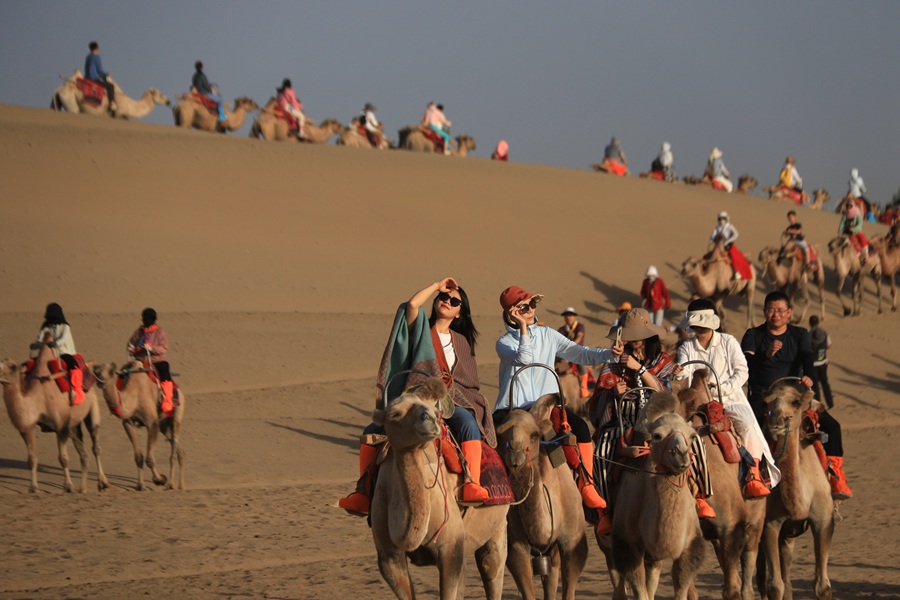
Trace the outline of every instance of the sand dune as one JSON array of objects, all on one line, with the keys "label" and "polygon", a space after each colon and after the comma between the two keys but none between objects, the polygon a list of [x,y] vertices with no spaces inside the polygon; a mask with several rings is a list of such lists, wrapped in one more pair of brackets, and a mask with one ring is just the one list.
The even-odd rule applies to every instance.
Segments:
[{"label": "sand dune", "polygon": [[[114,417],[104,415],[103,456],[113,493],[65,496],[52,436],[39,436],[42,494],[29,496],[25,447],[4,413],[0,418],[0,525],[7,542],[0,554],[0,597],[56,598],[65,597],[115,598],[146,593],[177,597],[386,598],[390,593],[378,574],[369,529],[335,507],[336,499],[350,490],[355,470],[355,437],[371,416],[376,369],[395,307],[424,285],[444,275],[456,276],[469,293],[482,338],[477,350],[485,397],[493,401],[497,389],[494,342],[500,333],[498,293],[512,283],[546,295],[540,317],[557,327],[563,307],[575,306],[588,328],[587,343],[601,345],[616,303],[637,298],[646,265],[656,264],[674,296],[669,322],[677,321],[690,293],[675,273],[685,257],[703,252],[718,210],[727,210],[741,233],[737,246],[755,258],[762,246],[777,244],[788,206],[751,197],[545,166],[260,141],[0,105],[0,174],[4,199],[0,230],[0,358],[24,359],[48,301],[63,304],[81,352],[96,361],[123,361],[125,343],[144,306],[154,306],[173,340],[171,361],[192,401],[186,418],[187,492],[134,493],[135,471],[129,444]],[[861,318],[840,318],[830,270],[825,327],[834,339],[831,374],[855,498],[843,506],[830,565],[836,597],[900,598],[893,484],[900,470],[885,450],[900,419],[897,313],[877,315],[870,283]],[[608,596],[610,590],[598,549],[592,548],[579,597]],[[837,230],[837,215],[798,210],[809,239],[824,246]],[[811,541],[807,536],[797,545],[797,597],[810,597],[812,573]],[[711,559],[700,582],[703,597],[717,596],[721,578]],[[417,587],[426,598],[436,593],[435,572],[416,570]],[[731,333],[741,336],[745,319],[736,301],[728,304]],[[468,579],[470,594],[480,590],[472,567]],[[761,320],[761,292],[754,313]]]}]

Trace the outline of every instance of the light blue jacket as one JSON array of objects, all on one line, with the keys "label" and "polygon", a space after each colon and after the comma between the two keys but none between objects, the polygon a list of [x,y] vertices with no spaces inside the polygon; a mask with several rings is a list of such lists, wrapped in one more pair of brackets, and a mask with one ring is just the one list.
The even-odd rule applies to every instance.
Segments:
[{"label": "light blue jacket", "polygon": [[[553,368],[556,356],[581,365],[595,365],[607,362],[619,362],[610,349],[586,347],[575,343],[552,328],[535,324],[528,327],[528,334],[522,337],[518,328],[514,328],[506,324],[507,332],[496,342],[496,350],[500,359],[499,374],[499,394],[494,410],[510,408],[510,387],[514,374],[524,364],[537,363]],[[526,408],[543,395],[560,391],[553,373],[543,368],[529,368],[516,378],[515,390],[513,396],[513,408]]]}]

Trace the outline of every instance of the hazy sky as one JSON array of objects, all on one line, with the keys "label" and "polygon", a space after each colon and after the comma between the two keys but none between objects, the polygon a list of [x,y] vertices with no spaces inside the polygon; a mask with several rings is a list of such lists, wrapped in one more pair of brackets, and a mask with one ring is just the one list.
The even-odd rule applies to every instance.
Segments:
[{"label": "hazy sky", "polygon": [[[0,48],[6,58],[0,67],[0,102],[47,108],[60,75],[82,67],[90,40],[99,41],[104,66],[130,95],[137,96],[152,85],[171,96],[188,90],[195,60],[203,60],[207,74],[229,100],[245,94],[264,104],[284,77],[291,78],[310,118],[335,117],[346,123],[368,100],[374,103],[390,137],[401,127],[417,121],[429,100],[442,102],[457,132],[475,137],[478,156],[488,156],[499,138],[509,140],[511,160],[583,168],[598,160],[611,135],[619,135],[633,171],[646,170],[664,140],[672,143],[678,175],[701,174],[711,148],[718,145],[734,178],[748,172],[765,185],[775,184],[786,154],[793,154],[807,190],[824,187],[835,197],[845,192],[850,167],[859,167],[873,201],[886,204],[900,187],[900,1],[619,2],[411,2],[379,1],[265,2],[154,0],[149,2],[4,0],[0,2]],[[159,106],[146,121],[172,125],[170,110]],[[234,135],[248,134],[249,124]]]}]

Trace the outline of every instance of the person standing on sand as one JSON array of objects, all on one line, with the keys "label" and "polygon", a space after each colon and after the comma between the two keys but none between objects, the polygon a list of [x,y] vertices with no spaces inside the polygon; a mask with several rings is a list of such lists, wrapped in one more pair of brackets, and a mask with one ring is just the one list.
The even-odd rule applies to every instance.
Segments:
[{"label": "person standing on sand", "polygon": [[[561,313],[565,322],[557,331],[563,335],[568,339],[579,345],[584,345],[585,331],[584,325],[577,320],[578,316],[573,307],[568,307]],[[580,383],[581,391],[581,397],[586,398],[590,395],[588,389],[588,367],[574,363],[570,363],[577,371]]]},{"label": "person standing on sand", "polygon": [[671,309],[671,301],[670,296],[664,281],[658,275],[658,271],[654,265],[650,265],[647,270],[640,292],[644,307],[650,313],[652,322],[656,325],[661,326],[663,322],[665,310]]},{"label": "person standing on sand", "polygon": [[809,320],[811,342],[814,355],[812,380],[817,399],[823,400],[823,396],[828,409],[834,408],[833,395],[828,381],[827,370],[828,364],[827,351],[832,345],[831,336],[824,330],[819,327],[820,320],[818,316],[812,315]]},{"label": "person standing on sand", "polygon": [[[491,446],[496,446],[496,437],[490,412],[480,390],[474,351],[478,332],[473,322],[468,298],[465,292],[452,277],[446,277],[420,290],[399,307],[379,371],[376,406],[383,409],[384,390],[394,374],[413,368],[424,370],[444,381],[455,406],[453,413],[443,418],[459,444],[469,470],[470,480],[461,487],[459,500],[466,503],[479,504],[489,499],[488,491],[480,485],[482,439]],[[352,514],[364,515],[369,513],[377,447],[371,444],[361,443],[359,456],[360,478],[357,490],[339,501],[339,506]],[[411,374],[392,381],[387,395],[388,401],[400,395],[406,387],[421,375]],[[364,430],[364,436],[383,433],[383,428],[373,423]],[[435,297],[431,304],[431,316],[426,318],[423,307],[435,293]]]},{"label": "person standing on sand", "polygon": [[89,53],[85,58],[84,75],[85,78],[104,87],[108,95],[109,100],[108,107],[109,112],[113,114],[117,111],[117,105],[115,101],[115,86],[109,79],[109,73],[103,69],[101,58],[99,54],[99,45],[95,40],[89,43]]}]

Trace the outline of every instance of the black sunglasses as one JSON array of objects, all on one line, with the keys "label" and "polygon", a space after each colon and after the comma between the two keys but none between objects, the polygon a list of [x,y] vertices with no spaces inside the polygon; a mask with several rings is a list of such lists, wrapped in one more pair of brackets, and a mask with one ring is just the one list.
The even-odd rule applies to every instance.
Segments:
[{"label": "black sunglasses", "polygon": [[517,306],[518,310],[521,312],[526,312],[529,308],[533,310],[537,307],[537,302],[533,297],[528,303],[524,303]]},{"label": "black sunglasses", "polygon": [[440,292],[437,297],[437,300],[443,302],[449,302],[450,306],[455,308],[461,306],[462,302],[460,298],[450,296],[450,294],[446,292]]}]

